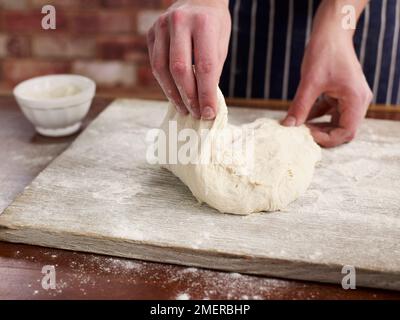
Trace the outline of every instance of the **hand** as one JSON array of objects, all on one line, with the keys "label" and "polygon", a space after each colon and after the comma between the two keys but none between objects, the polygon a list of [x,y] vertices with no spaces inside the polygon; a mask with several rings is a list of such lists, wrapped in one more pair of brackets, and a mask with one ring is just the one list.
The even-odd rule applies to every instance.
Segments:
[{"label": "hand", "polygon": [[224,62],[226,58],[228,49],[231,24],[228,6],[228,0],[182,0],[175,3],[157,20],[148,33],[148,45],[151,65],[155,77],[169,100],[176,106],[178,111],[183,114],[190,112],[193,117],[211,120],[215,118],[217,105],[217,89]]},{"label": "hand", "polygon": [[[353,42],[353,32],[342,28],[340,19],[332,17],[332,12],[337,12],[330,7],[331,2],[326,1],[321,6],[318,11],[310,41],[306,49],[302,65],[301,80],[294,99],[282,124],[288,126],[297,126],[307,123],[316,142],[324,147],[334,147],[350,141],[354,138],[358,128],[366,114],[369,105],[372,99],[372,93],[368,85],[355,52]],[[331,115],[331,121],[318,124],[307,122],[324,115]]]}]

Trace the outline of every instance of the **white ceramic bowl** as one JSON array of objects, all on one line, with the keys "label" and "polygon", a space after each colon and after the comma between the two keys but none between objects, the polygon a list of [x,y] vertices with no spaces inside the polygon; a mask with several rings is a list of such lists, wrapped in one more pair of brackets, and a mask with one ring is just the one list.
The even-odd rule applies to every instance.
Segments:
[{"label": "white ceramic bowl", "polygon": [[22,82],[14,88],[14,95],[23,113],[33,124],[39,133],[46,136],[57,137],[69,135],[76,132],[80,129],[83,119],[87,114],[96,91],[96,85],[91,79],[77,75],[69,75],[51,75],[33,78]]}]

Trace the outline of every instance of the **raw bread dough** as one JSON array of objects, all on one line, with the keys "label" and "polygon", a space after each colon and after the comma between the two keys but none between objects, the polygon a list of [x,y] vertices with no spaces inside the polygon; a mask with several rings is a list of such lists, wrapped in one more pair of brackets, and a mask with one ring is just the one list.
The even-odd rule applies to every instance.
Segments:
[{"label": "raw bread dough", "polygon": [[[209,129],[203,148],[199,153],[200,158],[210,160],[209,164],[194,163],[184,164],[180,163],[170,164],[171,159],[177,157],[177,151],[173,154],[167,152],[167,164],[163,166],[171,171],[187,185],[198,201],[204,202],[222,212],[243,215],[263,211],[276,211],[284,208],[306,191],[311,181],[315,165],[321,159],[321,149],[314,141],[307,127],[283,127],[275,120],[264,118],[259,119],[252,123],[239,127],[228,124],[227,118],[228,112],[222,93],[218,89],[218,112],[215,121],[196,120],[190,115],[185,116],[177,113],[174,106],[170,104],[168,111],[161,128],[168,137],[170,131],[168,130],[170,121],[176,121],[178,133],[185,129],[193,129],[198,133],[205,132],[201,129]],[[254,150],[250,158],[246,158],[247,152],[231,152],[236,149],[246,137],[254,137]],[[171,141],[169,136],[164,144],[167,151]],[[187,141],[178,141],[178,150],[186,143]],[[225,139],[221,144],[221,136]]]}]

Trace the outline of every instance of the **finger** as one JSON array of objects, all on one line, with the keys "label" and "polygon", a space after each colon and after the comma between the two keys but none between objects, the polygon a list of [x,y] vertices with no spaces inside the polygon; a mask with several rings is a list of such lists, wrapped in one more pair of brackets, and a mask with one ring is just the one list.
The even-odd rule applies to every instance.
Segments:
[{"label": "finger", "polygon": [[198,97],[202,119],[211,120],[215,118],[217,110],[217,90],[219,77],[223,68],[219,64],[219,60],[218,39],[216,38],[215,25],[207,21],[207,17],[201,16],[197,19],[193,36],[194,44],[195,74],[197,85]]},{"label": "finger", "polygon": [[329,101],[326,97],[321,96],[314,105],[311,109],[308,115],[307,120],[308,121],[315,119],[330,113],[331,111],[335,106],[333,101]]},{"label": "finger", "polygon": [[169,67],[176,86],[186,107],[195,118],[199,119],[201,116],[198,100],[196,82],[192,66],[192,47],[191,30],[187,28],[184,28],[186,18],[182,12],[176,11],[171,14],[169,19],[170,33],[170,56]]},{"label": "finger", "polygon": [[325,127],[315,128],[310,131],[316,143],[326,148],[332,148],[351,141],[354,137],[348,129],[328,126],[329,127]]},{"label": "finger", "polygon": [[161,87],[167,97],[176,107],[178,111],[183,114],[187,114],[188,112],[182,100],[178,90],[175,84],[172,76],[169,70],[169,54],[170,40],[168,30],[168,21],[166,16],[161,16],[156,24],[155,33],[155,38],[151,61],[152,68],[155,76]]},{"label": "finger", "polygon": [[338,109],[336,108],[337,109],[332,109],[330,113],[331,113],[331,124],[337,127],[340,125],[340,121],[341,115]]},{"label": "finger", "polygon": [[311,132],[315,131],[319,131],[327,133],[331,132],[333,129],[337,128],[337,126],[333,126],[331,122],[320,122],[316,123],[308,123],[306,124],[309,128]]},{"label": "finger", "polygon": [[311,81],[309,81],[306,79],[301,79],[300,83],[293,101],[290,106],[286,118],[282,122],[283,125],[288,126],[298,126],[304,124],[312,107],[322,92],[320,88]]},{"label": "finger", "polygon": [[[318,144],[328,148],[337,146],[349,142],[354,139],[357,129],[365,115],[366,110],[368,107],[369,102],[363,101],[355,97],[346,97],[339,100],[339,104],[338,108],[340,113],[337,113],[333,115],[331,123],[325,126],[315,126],[311,127],[311,133]],[[338,122],[338,126],[334,125]]]},{"label": "finger", "polygon": [[370,102],[369,98],[365,97],[361,93],[361,96],[353,95],[348,97],[346,96],[342,99],[339,100],[339,109],[338,109],[340,113],[339,126],[355,132],[365,117],[367,111],[369,106]]}]

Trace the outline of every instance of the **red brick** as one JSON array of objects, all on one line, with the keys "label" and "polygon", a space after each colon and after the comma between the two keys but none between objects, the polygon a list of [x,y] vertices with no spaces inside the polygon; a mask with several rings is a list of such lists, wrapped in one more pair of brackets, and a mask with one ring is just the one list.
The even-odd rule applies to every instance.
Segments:
[{"label": "red brick", "polygon": [[80,34],[82,33],[86,34],[103,33],[131,33],[135,30],[134,23],[134,19],[130,12],[103,12],[99,13],[89,12],[81,12],[76,14],[71,17],[71,32]]},{"label": "red brick", "polygon": [[0,0],[0,8],[2,9],[21,10],[29,8],[30,5],[29,0]]},{"label": "red brick", "polygon": [[79,57],[91,57],[95,56],[96,49],[96,45],[94,37],[75,37],[63,35],[58,36],[50,35],[42,35],[38,36],[34,36],[32,40],[32,50],[34,55],[40,57],[58,57],[72,58]]},{"label": "red brick", "polygon": [[24,80],[37,76],[50,74],[69,73],[70,69],[70,65],[66,62],[54,61],[47,61],[28,59],[7,59],[3,61],[3,69],[4,79],[7,84],[14,85]]},{"label": "red brick", "polygon": [[41,25],[42,15],[39,11],[26,12],[12,11],[8,11],[4,13],[4,26],[5,30],[15,32],[21,32],[34,30],[41,31],[42,29]]},{"label": "red brick", "polygon": [[7,54],[7,35],[3,34],[0,34],[0,58],[5,57]]},{"label": "red brick", "polygon": [[131,61],[137,63],[139,63],[148,62],[149,60],[148,52],[132,51],[128,52],[127,52],[125,56],[125,61]]},{"label": "red brick", "polygon": [[[42,27],[41,22],[44,15],[40,11],[34,10],[36,11],[5,11],[3,19],[4,19],[3,23],[5,31],[14,32],[24,32],[28,33],[37,32],[51,32],[55,30],[43,30]],[[65,30],[67,26],[67,22],[65,16],[62,12],[57,11],[56,20],[56,26],[57,30]]]},{"label": "red brick", "polygon": [[4,10],[0,10],[0,31],[3,31],[5,29],[4,26]]},{"label": "red brick", "polygon": [[137,29],[139,34],[143,35],[147,34],[147,32],[153,24],[157,19],[163,12],[162,10],[142,10],[137,13]]},{"label": "red brick", "polygon": [[83,75],[88,77],[94,80],[99,86],[108,87],[133,87],[136,83],[136,69],[134,64],[130,63],[123,62],[117,61],[95,61],[79,60],[73,62],[72,70],[74,74],[75,73]]},{"label": "red brick", "polygon": [[126,60],[138,62],[148,61],[148,53],[146,41],[145,37],[131,36],[105,36],[98,39],[98,57],[102,59],[121,60]]},{"label": "red brick", "polygon": [[15,35],[0,34],[0,57],[26,57],[30,55],[30,40],[28,37],[21,35]]},{"label": "red brick", "polygon": [[99,6],[100,2],[100,0],[31,0],[32,4],[33,7],[40,8],[44,6],[45,5],[52,5],[57,9],[61,8],[64,9],[75,9],[75,8],[80,10],[83,9],[94,9]]},{"label": "red brick", "polygon": [[176,0],[161,0],[161,7],[166,8],[170,7],[175,1],[176,3]]},{"label": "red brick", "polygon": [[137,74],[137,81],[138,85],[143,86],[159,87],[157,80],[154,77],[151,68],[149,64],[143,64],[138,67]]},{"label": "red brick", "polygon": [[5,38],[5,55],[3,56],[16,57],[27,57],[29,56],[31,52],[30,47],[30,40],[27,36],[19,35],[7,35]]}]

